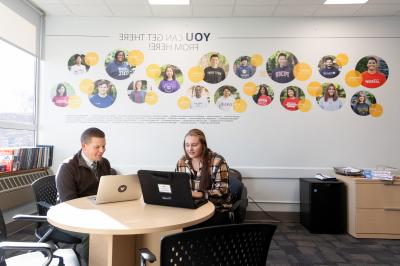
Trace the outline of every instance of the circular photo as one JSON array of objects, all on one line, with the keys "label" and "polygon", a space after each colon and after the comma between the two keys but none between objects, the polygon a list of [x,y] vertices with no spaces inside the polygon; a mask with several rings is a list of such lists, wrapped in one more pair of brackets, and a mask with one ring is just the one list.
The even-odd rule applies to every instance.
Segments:
[{"label": "circular photo", "polygon": [[367,56],[359,60],[356,66],[356,70],[361,73],[362,82],[361,83],[364,87],[369,88],[377,88],[383,85],[386,81],[389,75],[389,69],[387,64],[384,60],[379,57],[375,56]]},{"label": "circular photo", "polygon": [[89,101],[95,106],[99,108],[104,108],[108,107],[113,104],[117,96],[117,91],[114,85],[109,81],[104,79],[99,79],[101,80],[96,80],[94,83],[94,89],[91,95],[89,95]]},{"label": "circular photo", "polygon": [[233,66],[234,72],[238,77],[243,79],[247,79],[253,76],[256,70],[256,69],[251,63],[251,57],[249,56],[242,56],[238,58],[235,61]]},{"label": "circular photo", "polygon": [[204,76],[203,80],[208,83],[213,84],[215,84],[225,80],[229,70],[229,64],[225,56],[222,55],[218,53],[212,52],[211,52],[201,57],[199,65],[204,69]]},{"label": "circular photo", "polygon": [[200,85],[194,85],[187,90],[187,94],[190,98],[190,108],[194,110],[196,110],[203,109],[207,107],[210,101],[209,93],[208,89]]},{"label": "circular photo", "polygon": [[346,93],[343,87],[342,88],[339,84],[329,83],[323,83],[322,86],[323,90],[322,91],[322,95],[317,97],[316,98],[318,105],[323,109],[329,111],[335,111],[340,109],[343,105],[341,98],[344,99],[346,98]]},{"label": "circular photo", "polygon": [[304,100],[305,99],[305,95],[304,93],[299,87],[295,86],[290,86],[281,91],[280,98],[280,99],[282,106],[286,109],[290,111],[294,111],[298,110],[298,105],[300,100]]},{"label": "circular photo", "polygon": [[164,65],[159,69],[161,69],[161,73],[159,77],[157,77],[155,81],[159,84],[158,86],[159,90],[165,93],[173,93],[180,89],[180,87],[183,82],[183,75],[181,70],[177,67],[173,65]]},{"label": "circular photo", "polygon": [[267,72],[271,79],[279,83],[287,83],[293,80],[294,76],[293,71],[294,67],[298,62],[297,58],[291,53],[286,51],[277,51],[272,55],[270,56],[267,62],[266,67]]},{"label": "circular photo", "polygon": [[271,87],[265,84],[260,84],[262,85],[257,86],[257,90],[255,94],[252,97],[255,103],[261,106],[266,106],[270,104],[273,100],[274,96],[274,93]]},{"label": "circular photo", "polygon": [[216,105],[220,110],[225,111],[233,111],[233,105],[236,99],[240,99],[240,95],[237,89],[232,86],[225,85],[219,88],[218,88],[214,95],[214,101]]},{"label": "circular photo", "polygon": [[357,114],[361,116],[366,116],[370,114],[370,105],[372,104],[376,104],[376,99],[374,95],[366,91],[359,91],[352,96],[351,101],[351,107],[353,111]]},{"label": "circular photo", "polygon": [[145,80],[137,80],[135,81],[130,83],[130,84],[128,87],[128,95],[129,99],[136,103],[140,104],[145,102],[145,99],[147,91],[147,81]]},{"label": "circular photo", "polygon": [[105,63],[106,71],[110,77],[111,77],[118,80],[122,80],[127,79],[130,75],[134,73],[135,67],[128,64],[127,58],[128,50],[114,50],[108,54],[105,60]]},{"label": "circular photo", "polygon": [[322,76],[329,79],[337,77],[340,73],[340,67],[336,62],[336,57],[332,55],[327,55],[323,57],[322,57],[318,64],[319,71]]},{"label": "circular photo", "polygon": [[68,68],[70,72],[71,73],[75,75],[80,75],[85,73],[89,70],[90,66],[85,63],[85,55],[81,54],[75,54],[69,58],[68,63]]},{"label": "circular photo", "polygon": [[75,92],[72,86],[68,83],[64,82],[65,83],[59,83],[52,88],[51,93],[51,97],[52,101],[56,106],[60,107],[64,107],[68,106],[69,101],[69,97],[75,95]]}]

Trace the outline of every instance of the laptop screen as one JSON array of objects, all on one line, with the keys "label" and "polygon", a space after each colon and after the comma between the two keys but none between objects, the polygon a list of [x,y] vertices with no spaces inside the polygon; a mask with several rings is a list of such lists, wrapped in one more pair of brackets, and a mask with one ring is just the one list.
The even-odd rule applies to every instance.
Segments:
[{"label": "laptop screen", "polygon": [[196,208],[198,207],[192,197],[190,182],[190,177],[187,173],[145,170],[139,170],[138,173],[140,183],[143,195],[144,202],[150,204],[162,205],[167,206],[187,208]]}]

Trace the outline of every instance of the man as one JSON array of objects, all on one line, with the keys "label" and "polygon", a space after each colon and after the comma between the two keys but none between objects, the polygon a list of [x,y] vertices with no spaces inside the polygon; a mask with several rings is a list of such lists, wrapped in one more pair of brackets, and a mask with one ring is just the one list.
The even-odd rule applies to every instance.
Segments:
[{"label": "man", "polygon": [[378,60],[374,57],[369,57],[367,60],[367,70],[362,73],[361,72],[362,82],[361,84],[365,87],[370,88],[377,88],[383,85],[386,81],[386,76],[382,73],[379,70]]},{"label": "man", "polygon": [[218,83],[224,80],[225,78],[225,72],[222,68],[218,66],[219,62],[219,59],[218,54],[212,54],[210,58],[210,66],[204,69],[204,81],[205,81],[212,84]]},{"label": "man", "polygon": [[223,89],[223,94],[216,102],[217,107],[221,110],[224,111],[231,111],[233,110],[233,106],[235,99],[231,94],[232,94],[231,90],[228,86],[224,86]]},{"label": "man", "polygon": [[250,64],[249,66],[248,57],[242,57],[240,62],[240,66],[238,67],[236,71],[236,75],[243,79],[247,79],[251,77],[254,73],[254,68]]},{"label": "man", "polygon": [[193,109],[202,109],[208,106],[209,102],[209,101],[208,97],[204,96],[203,93],[204,87],[197,85],[192,90],[192,94],[190,108]]},{"label": "man", "polygon": [[326,78],[333,78],[339,75],[340,72],[339,69],[334,66],[333,59],[332,57],[325,57],[324,60],[324,66],[320,68],[319,73]]},{"label": "man", "polygon": [[287,57],[285,53],[280,53],[278,56],[278,66],[272,70],[271,76],[272,80],[273,80],[280,83],[287,83],[293,80],[294,78],[292,66],[288,65]]},{"label": "man", "polygon": [[[81,197],[97,194],[97,190],[99,185],[99,180],[101,176],[106,175],[115,174],[115,171],[111,167],[109,162],[103,155],[105,151],[106,142],[104,132],[97,128],[89,128],[82,133],[81,138],[81,150],[73,156],[63,161],[58,170],[56,176],[56,185],[60,202],[66,201]],[[81,239],[83,248],[82,257],[87,262],[88,258],[89,239],[87,234],[68,232],[70,234]]]}]

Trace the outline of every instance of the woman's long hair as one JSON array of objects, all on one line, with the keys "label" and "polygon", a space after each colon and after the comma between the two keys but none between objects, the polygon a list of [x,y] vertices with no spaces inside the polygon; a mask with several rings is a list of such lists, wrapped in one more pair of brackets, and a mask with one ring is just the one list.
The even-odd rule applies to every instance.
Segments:
[{"label": "woman's long hair", "polygon": [[199,186],[201,190],[206,190],[210,188],[211,179],[210,181],[209,157],[211,150],[207,147],[207,143],[206,138],[204,134],[201,130],[197,129],[191,129],[185,136],[184,140],[183,145],[184,150],[186,159],[189,160],[190,165],[193,167],[192,162],[189,156],[186,151],[185,146],[185,141],[186,137],[191,136],[198,137],[200,142],[202,146],[201,161],[202,164],[200,178],[200,182]]},{"label": "woman's long hair", "polygon": [[324,97],[325,102],[328,101],[328,100],[330,96],[328,91],[330,87],[333,87],[335,91],[332,98],[333,98],[333,101],[336,101],[338,99],[338,95],[337,90],[334,84],[332,83],[330,83],[326,88],[325,94]]}]

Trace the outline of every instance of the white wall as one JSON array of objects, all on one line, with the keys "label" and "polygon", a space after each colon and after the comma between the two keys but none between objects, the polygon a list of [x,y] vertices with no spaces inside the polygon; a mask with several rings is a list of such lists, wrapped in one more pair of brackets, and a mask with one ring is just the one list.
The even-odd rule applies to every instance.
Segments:
[{"label": "white wall", "polygon": [[[51,17],[46,21],[45,59],[42,63],[43,68],[40,95],[39,126],[39,143],[55,145],[54,171],[62,159],[71,155],[79,149],[79,136],[84,129],[94,126],[104,129],[107,136],[107,157],[115,168],[125,174],[148,168],[173,170],[176,161],[182,153],[183,136],[190,128],[199,127],[206,133],[210,147],[225,156],[230,166],[238,169],[249,179],[245,180],[250,195],[266,209],[276,211],[299,211],[298,177],[310,177],[320,171],[331,173],[331,166],[351,165],[357,167],[374,167],[379,164],[400,167],[400,162],[397,149],[400,145],[398,116],[400,112],[399,97],[399,72],[400,18],[346,18],[192,19],[55,18]],[[197,65],[201,57],[212,50],[226,55],[231,66],[227,79],[219,84],[211,85],[200,82],[213,93],[223,84],[235,86],[247,104],[247,110],[243,113],[223,113],[212,104],[203,113],[179,109],[176,102],[193,83],[189,80],[187,73],[190,68]],[[171,94],[165,94],[155,89],[160,101],[155,106],[134,104],[127,97],[127,87],[132,80],[146,79],[152,82],[146,75],[146,67],[151,64],[175,64],[185,73],[181,91]],[[345,87],[346,97],[343,108],[335,112],[327,112],[318,107],[315,98],[307,94],[307,86],[311,81],[328,82],[318,72],[318,61],[325,55],[336,55],[340,53],[348,54],[349,62],[334,81]],[[211,33],[209,42],[198,42],[198,51],[149,51],[149,40],[137,41],[119,41],[119,33],[185,34],[187,32]],[[235,59],[243,55],[261,54],[265,61],[250,80],[257,84],[266,83],[273,88],[275,95],[273,103],[265,108],[258,106],[242,90],[245,81],[233,74],[232,66]],[[310,64],[314,74],[306,81],[294,80],[286,85],[274,82],[265,74],[265,62],[276,50],[286,50],[295,54],[298,60]],[[344,78],[346,73],[354,68],[359,59],[369,55],[376,55],[384,59],[389,67],[389,78],[383,87],[375,89],[353,88],[346,85]],[[145,60],[128,80],[116,81],[109,77],[104,69],[104,57],[112,50],[119,48],[143,51]],[[98,109],[90,104],[86,95],[79,91],[79,83],[84,78],[95,80],[102,78],[111,80],[117,86],[118,94],[116,102],[108,108]],[[115,123],[125,115],[131,119],[140,115],[157,116],[173,115],[190,117],[200,115],[224,118],[234,115],[234,121],[219,124],[177,123],[140,124],[131,122]],[[359,90],[366,90],[373,93],[384,109],[383,115],[379,117],[360,117],[350,109],[350,97]],[[280,92],[289,85],[295,85],[301,88],[313,105],[309,112],[289,112],[282,107],[279,101]],[[58,82],[68,82],[73,86],[77,95],[81,97],[81,105],[77,109],[55,107],[51,101],[51,90]],[[74,53],[84,54],[94,50],[100,57],[100,62],[82,77],[73,76],[68,72],[67,61]],[[100,122],[99,117],[106,119]]]}]

